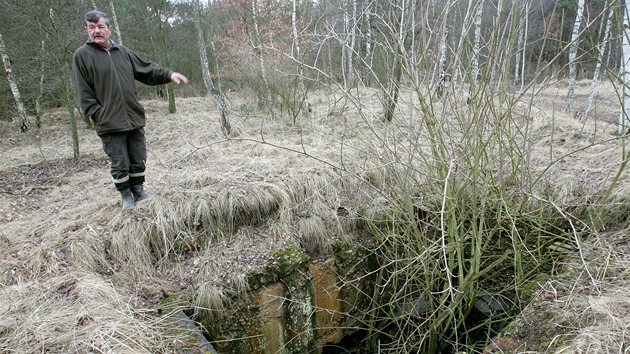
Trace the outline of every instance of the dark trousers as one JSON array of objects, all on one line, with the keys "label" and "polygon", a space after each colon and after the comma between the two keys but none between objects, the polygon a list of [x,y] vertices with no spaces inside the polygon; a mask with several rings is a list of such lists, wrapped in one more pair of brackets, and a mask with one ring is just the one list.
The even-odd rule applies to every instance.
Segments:
[{"label": "dark trousers", "polygon": [[109,157],[111,164],[111,171],[112,179],[118,191],[127,190],[134,185],[140,185],[144,183],[145,177],[146,158],[147,158],[145,133],[143,128],[132,130],[132,131],[109,133],[100,136],[103,144],[103,148],[105,152]]}]

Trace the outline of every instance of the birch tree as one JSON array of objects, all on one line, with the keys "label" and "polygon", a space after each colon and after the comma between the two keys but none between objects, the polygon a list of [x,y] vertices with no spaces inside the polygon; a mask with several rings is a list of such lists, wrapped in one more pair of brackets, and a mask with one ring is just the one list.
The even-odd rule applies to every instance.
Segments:
[{"label": "birch tree", "polygon": [[514,61],[518,60],[518,53],[514,55],[513,50],[514,42],[513,33],[518,28],[523,25],[518,11],[519,5],[517,2],[511,2],[500,0],[495,5],[496,11],[496,15],[493,20],[493,36],[489,50],[491,52],[498,56],[490,61],[491,68],[488,70],[489,74],[489,82],[495,83],[497,91],[505,85],[511,85],[511,66],[513,56],[517,57]]},{"label": "birch tree", "polygon": [[444,11],[444,17],[442,23],[441,35],[441,39],[439,44],[439,48],[437,64],[438,80],[436,94],[438,98],[442,97],[445,91],[446,77],[447,42],[448,34],[448,30],[447,23],[446,19],[449,11],[452,5],[452,1],[449,1]]},{"label": "birch tree", "polygon": [[527,54],[526,49],[526,41],[528,29],[529,7],[529,1],[526,1],[518,10],[523,13],[522,20],[518,27],[519,28],[517,36],[517,47],[514,70],[514,79],[513,83],[515,86],[519,86],[519,90],[522,90],[524,86],[524,77]]},{"label": "birch tree", "polygon": [[407,0],[397,0],[395,6],[391,6],[392,18],[399,23],[393,23],[392,30],[392,42],[395,47],[390,49],[394,52],[394,69],[388,83],[389,87],[388,92],[385,93],[384,108],[384,117],[387,122],[392,121],[394,113],[396,109],[400,92],[401,79],[403,71],[403,67],[406,63],[406,59],[405,55],[408,51],[407,45],[410,41],[406,37],[405,33],[406,21],[408,19],[409,3]]},{"label": "birch tree", "polygon": [[357,4],[357,0],[351,0],[352,11],[352,15],[350,18],[349,46],[347,48],[347,60],[348,68],[347,66],[348,74],[348,81],[347,83],[349,87],[353,87],[355,83],[354,66],[354,54],[356,39],[356,32]]},{"label": "birch tree", "polygon": [[[41,126],[41,118],[42,114],[41,99],[43,95],[46,69],[45,62],[46,61],[42,60],[40,62],[40,77],[38,94],[35,100],[35,115],[36,119],[35,123],[38,128]],[[45,55],[46,45],[45,47],[46,40],[42,40],[41,43],[40,57]]]},{"label": "birch tree", "polygon": [[605,47],[609,40],[610,36],[610,31],[612,26],[612,22],[614,11],[613,3],[612,2],[608,4],[609,8],[608,12],[605,29],[603,31],[603,38],[599,43],[597,47],[598,57],[597,56],[596,66],[594,70],[589,97],[585,109],[577,115],[578,119],[586,119],[590,111],[597,87],[599,79],[599,73],[601,69],[601,65],[604,60]]},{"label": "birch tree", "polygon": [[344,10],[343,13],[343,29],[344,35],[343,39],[342,62],[342,68],[344,83],[344,87],[347,88],[350,86],[349,79],[349,75],[347,71],[352,67],[351,59],[352,55],[350,48],[350,16],[348,12],[348,0],[343,0],[342,5]]},{"label": "birch tree", "polygon": [[16,105],[18,113],[19,127],[22,132],[26,132],[30,129],[30,124],[28,120],[26,111],[16,82],[14,77],[10,59],[6,53],[5,46],[2,34],[0,34],[0,55],[3,61],[7,79],[9,83]]},{"label": "birch tree", "polygon": [[573,28],[569,49],[569,54],[568,58],[569,64],[568,88],[566,112],[570,113],[574,111],[573,103],[575,94],[576,76],[576,58],[578,46],[579,34],[585,6],[584,5],[584,0],[578,0],[578,7],[576,17]]},{"label": "birch tree", "polygon": [[622,110],[619,118],[618,131],[619,135],[625,134],[628,130],[628,126],[630,126],[630,49],[630,0],[626,0],[625,4],[623,20],[622,39],[622,48],[621,77],[623,81]]},{"label": "birch tree", "polygon": [[254,28],[254,43],[255,47],[254,49],[257,54],[259,61],[261,73],[261,77],[263,82],[264,87],[264,91],[266,96],[268,108],[272,111],[273,116],[273,105],[270,86],[266,73],[265,63],[263,51],[262,42],[260,36],[260,32],[258,20],[258,7],[257,0],[251,0],[252,20]]},{"label": "birch tree", "polygon": [[479,72],[479,54],[480,50],[481,30],[482,15],[483,13],[484,0],[480,0],[478,5],[475,17],[475,30],[474,34],[473,55],[471,62],[471,96],[474,96],[477,88]]},{"label": "birch tree", "polygon": [[521,67],[521,78],[520,89],[522,90],[525,84],[524,82],[525,78],[525,69],[527,57],[527,42],[529,26],[529,21],[530,3],[528,0],[525,4],[524,19],[523,18],[524,24],[524,34],[522,42],[522,52],[520,58],[522,62]]},{"label": "birch tree", "polygon": [[[295,49],[294,57],[299,61],[297,62],[301,62],[300,44],[300,40],[297,28],[297,0],[292,0],[292,11],[291,16],[292,28],[293,46],[291,47]],[[300,76],[302,76],[301,67],[299,65]]]},{"label": "birch tree", "polygon": [[465,13],[465,16],[462,22],[461,33],[460,31],[459,41],[456,48],[455,47],[453,62],[453,69],[454,71],[451,77],[452,86],[457,87],[459,82],[460,70],[461,65],[460,60],[461,56],[467,36],[469,25],[472,5],[474,0],[467,0],[467,9]]},{"label": "birch tree", "polygon": [[123,45],[122,36],[117,17],[113,0],[109,0],[109,4],[111,12],[111,19],[114,25],[114,28],[117,36],[117,40],[118,44]]},{"label": "birch tree", "polygon": [[520,58],[523,52],[523,42],[524,30],[523,26],[519,26],[519,29],[517,37],[517,53],[515,62],[514,73],[514,79],[513,83],[515,86],[519,84],[520,78],[520,65],[521,61]]},{"label": "birch tree", "polygon": [[203,80],[208,93],[214,97],[221,115],[221,125],[223,133],[226,137],[230,135],[232,130],[229,122],[227,108],[221,92],[217,90],[211,79],[205,44],[205,38],[201,24],[199,0],[192,0],[193,5],[195,25],[197,32],[198,43],[200,58]]},{"label": "birch tree", "polygon": [[[367,29],[364,34],[365,38],[365,55],[364,62],[368,65],[362,66],[362,71],[365,71],[366,66],[369,68],[373,68],[372,43],[372,33],[371,29],[372,27],[371,18],[372,4],[372,0],[365,0],[364,11],[364,19],[363,28]],[[365,83],[369,86],[369,80]],[[370,77],[367,74],[366,77]]]},{"label": "birch tree", "polygon": [[72,72],[69,64],[68,63],[67,69],[63,71],[62,75],[62,79],[64,80],[66,92],[66,107],[68,111],[71,130],[72,141],[73,149],[73,157],[75,161],[78,161],[80,157],[80,149],[78,131],[76,114],[75,113],[76,102],[73,96]]}]

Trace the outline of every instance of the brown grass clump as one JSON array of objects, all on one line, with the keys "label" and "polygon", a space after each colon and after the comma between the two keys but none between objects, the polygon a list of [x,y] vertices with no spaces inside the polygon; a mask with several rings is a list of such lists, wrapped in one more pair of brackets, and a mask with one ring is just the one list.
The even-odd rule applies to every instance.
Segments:
[{"label": "brown grass clump", "polygon": [[45,283],[39,279],[10,286],[3,287],[3,300],[0,305],[0,328],[1,335],[0,348],[4,353],[36,352],[169,352],[173,340],[181,340],[181,334],[175,333],[168,323],[168,317],[154,317],[155,310],[137,303],[137,296],[123,293],[109,280],[96,274],[76,271],[57,276],[47,277]]}]

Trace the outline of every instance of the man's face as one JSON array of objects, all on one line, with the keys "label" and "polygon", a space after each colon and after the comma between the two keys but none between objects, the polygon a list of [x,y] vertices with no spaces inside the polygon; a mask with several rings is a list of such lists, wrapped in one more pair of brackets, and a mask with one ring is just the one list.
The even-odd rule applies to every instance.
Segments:
[{"label": "man's face", "polygon": [[106,24],[104,18],[100,18],[97,23],[91,22],[87,22],[86,27],[87,32],[90,39],[101,46],[105,49],[108,49],[110,44],[111,27]]}]

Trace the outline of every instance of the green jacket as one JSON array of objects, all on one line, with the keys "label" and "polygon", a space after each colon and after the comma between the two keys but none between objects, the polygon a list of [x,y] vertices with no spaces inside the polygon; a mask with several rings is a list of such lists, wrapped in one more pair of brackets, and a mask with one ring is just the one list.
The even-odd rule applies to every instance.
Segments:
[{"label": "green jacket", "polygon": [[145,61],[128,48],[113,43],[108,52],[99,45],[89,40],[75,51],[73,59],[74,89],[77,100],[84,114],[92,118],[97,134],[101,135],[106,133],[127,131],[144,127],[146,118],[144,109],[138,100],[135,79],[147,85],[158,85],[170,82],[171,70],[154,63]]}]

